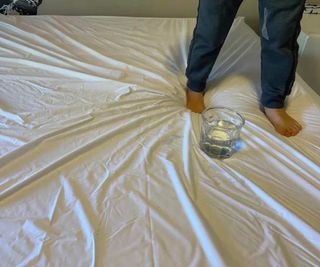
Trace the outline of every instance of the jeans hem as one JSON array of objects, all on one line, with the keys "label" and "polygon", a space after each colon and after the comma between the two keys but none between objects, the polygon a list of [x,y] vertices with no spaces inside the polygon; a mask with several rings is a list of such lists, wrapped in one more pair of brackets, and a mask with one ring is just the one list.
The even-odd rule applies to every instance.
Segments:
[{"label": "jeans hem", "polygon": [[205,82],[197,82],[188,80],[187,85],[188,88],[192,91],[199,92],[203,92],[205,90],[206,84]]}]

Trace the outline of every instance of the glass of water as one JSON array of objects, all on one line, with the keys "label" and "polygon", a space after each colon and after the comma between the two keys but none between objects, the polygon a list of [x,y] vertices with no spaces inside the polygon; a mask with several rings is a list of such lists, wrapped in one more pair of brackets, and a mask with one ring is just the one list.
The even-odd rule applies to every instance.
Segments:
[{"label": "glass of water", "polygon": [[205,153],[211,157],[221,159],[230,157],[235,151],[235,144],[240,135],[240,131],[245,122],[244,118],[237,112],[231,109],[224,107],[207,108],[202,114],[201,136],[200,139],[200,147]]}]

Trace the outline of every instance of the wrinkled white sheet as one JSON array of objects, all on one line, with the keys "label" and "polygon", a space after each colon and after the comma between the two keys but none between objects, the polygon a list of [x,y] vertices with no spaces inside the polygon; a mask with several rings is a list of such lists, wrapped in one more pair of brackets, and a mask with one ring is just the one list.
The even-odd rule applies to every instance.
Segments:
[{"label": "wrinkled white sheet", "polygon": [[129,18],[121,17],[63,17],[59,16],[13,17],[1,16],[0,21],[0,250],[0,266],[164,266],[168,267],[215,266],[255,267],[260,266],[320,266],[320,118],[320,98],[298,77],[287,103],[287,111],[305,127],[297,137],[286,138],[277,134],[259,109],[260,80],[259,39],[241,18],[236,19],[216,64],[210,76],[205,101],[207,106],[226,106],[238,110],[246,119],[238,152],[229,159],[221,161],[209,158],[198,147],[200,115],[189,112],[184,106],[185,96],[183,81],[189,45],[195,23],[194,19]]}]

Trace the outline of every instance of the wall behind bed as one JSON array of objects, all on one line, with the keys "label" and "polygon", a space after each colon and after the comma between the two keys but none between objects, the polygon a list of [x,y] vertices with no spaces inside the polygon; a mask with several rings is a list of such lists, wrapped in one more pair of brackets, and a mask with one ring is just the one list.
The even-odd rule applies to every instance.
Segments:
[{"label": "wall behind bed", "polygon": [[[154,17],[195,17],[197,13],[198,0],[66,0],[44,0],[38,10],[38,15],[98,15],[121,16],[131,16]],[[246,22],[256,31],[258,31],[258,0],[245,0],[242,5],[238,13],[239,16],[246,16]]]}]

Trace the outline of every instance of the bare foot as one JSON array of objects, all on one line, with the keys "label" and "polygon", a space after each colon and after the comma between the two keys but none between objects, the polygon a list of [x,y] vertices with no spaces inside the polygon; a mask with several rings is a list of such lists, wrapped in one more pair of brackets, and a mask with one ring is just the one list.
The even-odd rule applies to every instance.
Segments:
[{"label": "bare foot", "polygon": [[186,93],[186,107],[191,110],[191,111],[196,113],[200,113],[205,109],[204,100],[204,92],[195,92],[187,88]]},{"label": "bare foot", "polygon": [[302,127],[298,122],[288,115],[284,109],[283,108],[277,109],[268,108],[264,107],[264,111],[266,116],[273,125],[276,131],[282,135],[288,137],[297,135],[302,128]]}]

